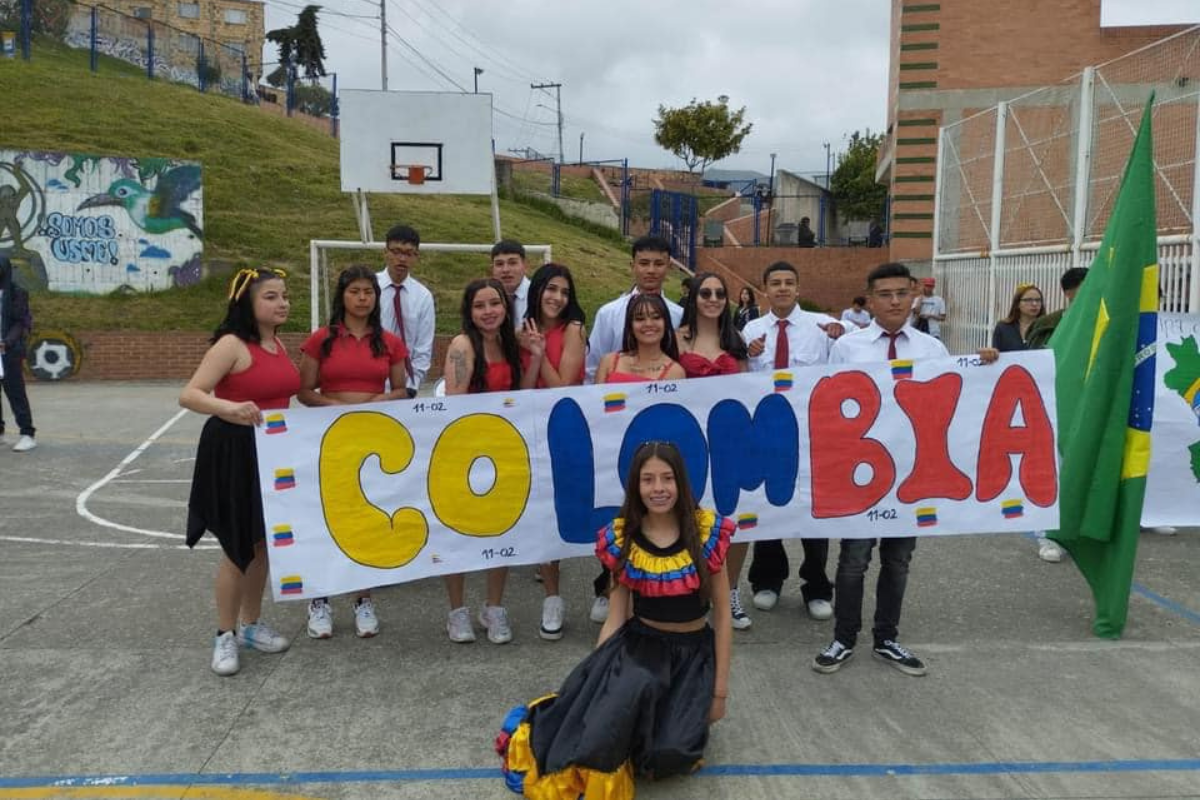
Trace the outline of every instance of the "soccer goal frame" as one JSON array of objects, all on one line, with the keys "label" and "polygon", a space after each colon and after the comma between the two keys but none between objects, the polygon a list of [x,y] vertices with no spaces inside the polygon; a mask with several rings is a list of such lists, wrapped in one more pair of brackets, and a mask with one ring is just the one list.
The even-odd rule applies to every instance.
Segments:
[{"label": "soccer goal frame", "polygon": [[[335,240],[310,240],[310,276],[311,330],[317,330],[321,325],[321,318],[328,319],[330,311],[330,299],[322,288],[330,285],[328,255],[332,251],[372,251],[380,253],[379,262],[382,266],[382,252],[387,244],[383,241]],[[422,253],[436,252],[445,253],[473,253],[490,254],[493,244],[477,244],[445,243],[421,243],[420,248]],[[547,244],[524,245],[527,254],[531,256],[541,255],[543,264],[552,261],[552,246]]]}]

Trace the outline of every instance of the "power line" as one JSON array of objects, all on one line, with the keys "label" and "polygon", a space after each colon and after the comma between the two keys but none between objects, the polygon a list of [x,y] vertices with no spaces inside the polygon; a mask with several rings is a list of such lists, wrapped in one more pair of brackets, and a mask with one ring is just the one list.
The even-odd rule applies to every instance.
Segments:
[{"label": "power line", "polygon": [[[460,59],[468,63],[476,60],[475,56],[464,53],[453,46],[439,35],[436,29],[427,26],[398,2],[393,2],[393,6],[429,35],[433,39]],[[520,78],[507,76],[496,71],[493,66],[493,74],[506,79],[521,82]],[[456,37],[465,44],[472,46],[460,37]],[[436,28],[436,21],[431,21]],[[454,35],[452,30],[447,31]]]},{"label": "power line", "polygon": [[[512,70],[518,75],[523,75],[522,82],[526,79],[536,81],[542,80],[537,77],[527,68],[500,52],[494,49],[481,50],[463,40],[467,44],[475,49],[494,63],[499,64],[507,62],[508,69]],[[438,5],[437,0],[427,0],[430,7],[448,21],[450,25],[479,42],[486,48],[488,47],[486,42],[480,37],[464,27],[452,16]],[[411,0],[424,10],[426,0]]]}]

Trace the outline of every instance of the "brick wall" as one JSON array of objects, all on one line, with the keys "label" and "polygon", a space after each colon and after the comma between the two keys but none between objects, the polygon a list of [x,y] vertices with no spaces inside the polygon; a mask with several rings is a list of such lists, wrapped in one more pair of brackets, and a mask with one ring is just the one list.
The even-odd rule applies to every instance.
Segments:
[{"label": "brick wall", "polygon": [[[84,381],[107,380],[186,380],[191,377],[208,347],[209,333],[199,332],[88,331],[73,334],[82,351],[81,369],[73,379]],[[431,383],[440,377],[450,336],[437,336],[435,340],[433,362],[427,380]],[[301,345],[308,335],[304,333],[285,333],[280,336],[294,361],[299,362]]]},{"label": "brick wall", "polygon": [[736,296],[742,285],[748,285],[757,290],[761,288],[761,274],[767,266],[777,261],[786,261],[797,267],[801,297],[837,314],[849,306],[851,298],[864,292],[867,273],[877,265],[887,260],[887,250],[872,248],[785,248],[777,247],[741,248],[725,247],[721,248],[705,248],[697,250],[699,271],[712,271],[722,275],[730,285],[730,291]]}]

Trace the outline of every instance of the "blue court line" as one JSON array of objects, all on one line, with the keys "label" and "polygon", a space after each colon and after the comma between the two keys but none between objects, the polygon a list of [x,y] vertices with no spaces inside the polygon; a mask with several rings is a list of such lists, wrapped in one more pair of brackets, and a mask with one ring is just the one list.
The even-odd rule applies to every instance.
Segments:
[{"label": "blue court line", "polygon": [[1200,624],[1200,614],[1197,613],[1178,603],[1156,593],[1141,584],[1134,583],[1132,589],[1134,593],[1158,605],[1165,610],[1178,615],[1194,624]]},{"label": "blue court line", "polygon": [[[699,777],[891,777],[914,776],[972,776],[1071,773],[1200,772],[1200,759],[1151,759],[1147,760],[890,764],[754,764],[709,766],[696,773]],[[431,769],[278,773],[157,774],[97,776],[54,776],[19,778],[0,778],[0,789],[59,787],[205,786],[222,785],[258,786],[487,780],[502,781],[499,767],[493,768]]]}]

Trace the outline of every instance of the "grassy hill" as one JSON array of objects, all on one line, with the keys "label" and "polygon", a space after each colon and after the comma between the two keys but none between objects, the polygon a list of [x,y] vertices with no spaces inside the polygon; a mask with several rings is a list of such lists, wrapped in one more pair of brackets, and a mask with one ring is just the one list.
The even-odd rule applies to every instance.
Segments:
[{"label": "grassy hill", "polygon": [[[0,94],[9,110],[0,129],[0,147],[71,151],[104,155],[182,157],[202,162],[204,186],[205,260],[284,267],[294,276],[291,330],[306,329],[308,318],[308,244],[310,239],[356,239],[357,229],[351,202],[339,189],[339,142],[297,121],[275,117],[232,99],[158,81],[148,81],[137,67],[103,57],[99,74],[88,71],[88,53],[38,38],[31,62],[9,61],[0,66]],[[38,327],[72,330],[94,329],[211,330],[223,312],[225,278],[211,278],[194,287],[127,296],[89,296],[41,292],[33,300]],[[502,234],[529,243],[552,244],[554,260],[569,265],[575,274],[582,302],[589,313],[627,287],[629,258],[627,246],[516,202],[501,201]],[[417,227],[426,242],[492,242],[490,203],[488,198],[371,196],[371,215],[377,240],[394,223],[402,221]],[[487,271],[487,257],[424,254],[416,275],[435,292],[439,309],[438,331],[450,332],[458,329],[457,309],[463,284]],[[379,260],[364,252],[342,255],[334,264]]]}]

